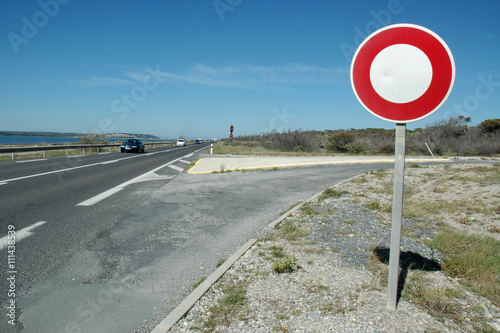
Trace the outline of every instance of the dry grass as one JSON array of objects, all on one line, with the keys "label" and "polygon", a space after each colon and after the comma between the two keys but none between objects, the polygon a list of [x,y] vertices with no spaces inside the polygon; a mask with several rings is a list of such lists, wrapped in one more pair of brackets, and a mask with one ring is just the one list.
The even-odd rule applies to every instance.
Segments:
[{"label": "dry grass", "polygon": [[[405,175],[405,187],[403,211],[404,218],[431,218],[435,220],[445,222],[460,230],[489,236],[499,240],[500,218],[500,207],[498,203],[500,197],[498,190],[500,183],[500,163],[480,165],[436,165],[407,168]],[[357,202],[384,215],[389,221],[392,204],[392,192],[393,172],[372,172],[352,179],[350,183],[336,187],[336,191],[348,190],[355,198]]]}]

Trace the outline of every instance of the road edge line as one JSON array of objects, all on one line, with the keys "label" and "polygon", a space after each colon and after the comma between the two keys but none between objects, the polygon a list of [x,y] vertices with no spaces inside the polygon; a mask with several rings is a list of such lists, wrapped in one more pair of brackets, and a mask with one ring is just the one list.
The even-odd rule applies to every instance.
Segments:
[{"label": "road edge line", "polygon": [[16,243],[31,236],[34,233],[33,230],[38,227],[48,222],[46,221],[39,221],[27,227],[23,228],[19,230],[15,230],[15,234],[12,234],[15,236],[10,236],[8,235],[1,238],[0,239],[0,250],[3,250],[9,246],[9,240],[13,239]]},{"label": "road edge line", "polygon": [[153,333],[163,333],[167,332],[181,319],[208,290],[211,286],[217,282],[235,262],[257,242],[257,239],[250,239],[229,258],[206,279],[189,295],[164,319],[150,332]]}]

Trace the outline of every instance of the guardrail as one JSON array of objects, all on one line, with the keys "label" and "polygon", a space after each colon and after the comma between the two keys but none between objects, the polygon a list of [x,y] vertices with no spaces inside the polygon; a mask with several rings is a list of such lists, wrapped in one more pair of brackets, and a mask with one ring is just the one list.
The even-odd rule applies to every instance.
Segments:
[{"label": "guardrail", "polygon": [[[15,158],[15,153],[38,152],[43,152],[45,158],[45,151],[62,150],[66,150],[66,155],[68,155],[68,150],[75,149],[82,149],[84,154],[86,154],[86,149],[90,149],[97,148],[98,153],[101,148],[109,148],[116,147],[120,147],[122,143],[111,143],[109,144],[79,144],[57,145],[36,146],[14,147],[0,147],[0,154],[12,154],[12,160],[16,159]],[[162,142],[144,142],[144,146],[153,146],[172,145],[175,141],[166,141]]]}]

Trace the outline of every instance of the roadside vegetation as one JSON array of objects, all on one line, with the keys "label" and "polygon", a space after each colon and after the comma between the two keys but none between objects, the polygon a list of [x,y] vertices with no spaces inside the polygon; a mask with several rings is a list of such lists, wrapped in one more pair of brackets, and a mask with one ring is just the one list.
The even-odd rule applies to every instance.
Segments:
[{"label": "roadside vegetation", "polygon": [[[444,322],[451,321],[459,325],[472,324],[477,332],[496,332],[493,328],[485,324],[484,314],[488,312],[484,303],[473,304],[469,312],[464,310],[464,304],[470,303],[469,293],[487,300],[500,308],[500,206],[498,205],[500,180],[500,163],[495,163],[484,165],[449,165],[421,166],[415,163],[407,169],[403,214],[405,219],[416,221],[412,228],[407,222],[403,227],[404,237],[418,238],[443,257],[442,271],[449,279],[446,286],[435,282],[435,275],[413,269],[408,275],[402,294],[402,298],[417,305]],[[390,223],[393,173],[384,169],[355,178],[345,186],[350,189],[353,201],[379,213],[383,222]],[[379,277],[382,287],[387,285],[387,268],[385,264],[371,260],[373,271]],[[435,228],[436,232],[432,238],[420,239],[423,229]]]},{"label": "roadside vegetation", "polygon": [[[426,166],[415,163],[407,168],[408,181],[406,186],[404,212],[408,211],[403,228],[403,236],[424,243],[432,250],[433,258],[423,258],[427,266],[439,257],[438,269],[424,269],[408,266],[400,299],[413,304],[433,317],[451,330],[470,332],[497,332],[491,324],[497,316],[500,305],[500,214],[498,187],[500,183],[500,163],[481,165],[442,165]],[[256,272],[247,266],[223,278],[215,288],[222,292],[221,298],[210,307],[207,319],[192,329],[207,332],[226,327],[232,323],[250,318],[254,315],[247,291],[255,281],[281,275],[288,281],[295,281],[288,274],[296,274],[305,266],[309,268],[322,262],[323,255],[343,251],[324,247],[308,237],[310,223],[331,223],[350,225],[357,223],[348,216],[344,218],[335,215],[335,210],[328,209],[328,203],[338,200],[346,200],[377,213],[381,224],[389,225],[390,221],[393,173],[389,170],[377,170],[357,177],[348,182],[327,189],[319,195],[317,200],[303,203],[299,209],[267,233],[257,242],[255,252],[258,258],[268,263]],[[375,278],[372,283],[364,283],[352,292],[352,299],[335,299],[326,305],[322,303],[319,308],[322,315],[333,315],[356,311],[357,307],[355,300],[361,299],[361,293],[372,292],[381,293],[387,288],[388,263],[377,255],[377,244],[365,244],[370,252],[368,269]],[[326,283],[314,280],[304,285],[308,292],[322,297],[331,296],[331,287]],[[276,325],[272,331],[287,332],[286,321],[301,311],[293,312],[283,310],[276,315]],[[474,204],[466,205],[467,199],[473,199]],[[354,228],[353,233],[346,237],[358,237]],[[442,196],[444,204],[439,201]]]},{"label": "roadside vegetation", "polygon": [[[275,131],[258,135],[237,136],[231,144],[231,154],[238,155],[319,155],[344,154],[385,154],[389,155],[394,153],[395,130],[389,130],[377,128],[361,129],[312,131],[297,130],[279,133]],[[411,155],[430,155],[426,145],[427,144],[435,156],[494,156],[500,154],[500,119],[493,119],[485,120],[477,126],[469,126],[471,118],[460,116],[436,122],[425,127],[407,131],[406,140],[406,154]],[[214,145],[214,154],[227,154],[229,150],[229,141],[223,140]]]}]

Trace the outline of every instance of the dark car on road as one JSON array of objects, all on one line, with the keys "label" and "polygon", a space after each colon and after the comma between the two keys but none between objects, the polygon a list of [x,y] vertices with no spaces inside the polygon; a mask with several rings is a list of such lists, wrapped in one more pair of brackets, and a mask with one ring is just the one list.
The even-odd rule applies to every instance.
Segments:
[{"label": "dark car on road", "polygon": [[121,153],[128,151],[135,152],[144,152],[145,150],[144,144],[139,140],[137,139],[128,139],[123,142],[123,143],[120,148]]}]

